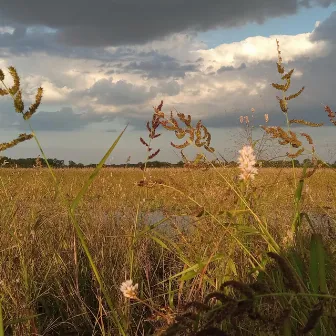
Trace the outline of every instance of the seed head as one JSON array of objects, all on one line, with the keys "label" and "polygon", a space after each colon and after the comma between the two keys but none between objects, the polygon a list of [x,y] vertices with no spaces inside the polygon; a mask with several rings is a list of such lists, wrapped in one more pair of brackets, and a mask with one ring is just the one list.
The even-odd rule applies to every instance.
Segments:
[{"label": "seed head", "polygon": [[120,289],[124,296],[124,297],[132,299],[135,299],[137,296],[136,292],[138,288],[138,284],[133,285],[133,281],[132,279],[124,281],[121,285],[120,288]]},{"label": "seed head", "polygon": [[254,167],[255,163],[256,165],[256,160],[252,146],[248,145],[242,148],[239,152],[240,155],[238,159],[239,165],[239,167],[241,171],[240,179],[247,181],[249,178],[254,179],[254,175],[257,174],[257,168]]}]

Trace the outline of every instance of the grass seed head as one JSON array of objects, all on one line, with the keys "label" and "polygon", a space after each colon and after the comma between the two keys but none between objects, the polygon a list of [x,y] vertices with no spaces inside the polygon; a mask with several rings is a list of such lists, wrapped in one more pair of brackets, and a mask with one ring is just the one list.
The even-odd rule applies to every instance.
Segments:
[{"label": "grass seed head", "polygon": [[19,137],[11,141],[12,142],[4,143],[0,144],[0,151],[4,151],[5,150],[13,147],[20,143],[33,138],[33,134],[28,134],[22,133],[24,134],[20,134]]},{"label": "grass seed head", "polygon": [[323,302],[321,301],[315,305],[310,313],[307,321],[305,326],[303,327],[302,332],[304,334],[306,334],[313,330],[316,326],[320,319],[323,313]]},{"label": "grass seed head", "polygon": [[137,296],[138,284],[133,285],[133,280],[131,279],[123,282],[120,287],[120,290],[123,294],[125,298],[135,299]]},{"label": "grass seed head", "polygon": [[301,286],[299,282],[298,281],[297,276],[294,272],[291,266],[287,260],[281,256],[273,252],[268,252],[267,255],[276,261],[280,268],[284,277],[287,287],[297,293],[301,292]]},{"label": "grass seed head", "polygon": [[241,171],[240,178],[241,179],[246,181],[250,179],[254,179],[255,174],[259,173],[258,172],[257,168],[255,167],[256,161],[255,155],[252,146],[248,145],[242,148],[239,152],[238,163],[239,161],[239,167]]}]

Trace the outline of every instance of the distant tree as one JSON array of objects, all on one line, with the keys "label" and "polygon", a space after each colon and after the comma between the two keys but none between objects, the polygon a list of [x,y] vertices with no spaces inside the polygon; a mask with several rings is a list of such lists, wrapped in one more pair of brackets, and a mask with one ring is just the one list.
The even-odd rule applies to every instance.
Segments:
[{"label": "distant tree", "polygon": [[49,164],[53,167],[58,168],[60,168],[64,167],[64,160],[59,160],[56,158],[52,159],[48,159]]},{"label": "distant tree", "polygon": [[303,160],[303,165],[307,165],[307,167],[312,167],[313,164],[312,163],[310,159],[307,158]]},{"label": "distant tree", "polygon": [[68,167],[71,168],[75,168],[77,165],[74,161],[70,160],[69,159]]}]

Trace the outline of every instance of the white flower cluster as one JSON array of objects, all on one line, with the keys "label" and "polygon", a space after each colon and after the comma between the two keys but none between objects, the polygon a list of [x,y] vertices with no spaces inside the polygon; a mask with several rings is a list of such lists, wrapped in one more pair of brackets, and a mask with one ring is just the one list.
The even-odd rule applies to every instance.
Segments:
[{"label": "white flower cluster", "polygon": [[251,146],[247,145],[242,148],[239,152],[239,154],[240,154],[238,159],[239,165],[240,171],[241,169],[240,179],[247,181],[249,179],[254,179],[254,175],[258,173],[257,168],[253,167],[256,163],[256,159],[255,157],[253,148]]},{"label": "white flower cluster", "polygon": [[124,296],[124,297],[133,299],[137,297],[136,292],[138,289],[138,284],[133,285],[133,280],[130,279],[125,281],[121,284],[120,289]]}]

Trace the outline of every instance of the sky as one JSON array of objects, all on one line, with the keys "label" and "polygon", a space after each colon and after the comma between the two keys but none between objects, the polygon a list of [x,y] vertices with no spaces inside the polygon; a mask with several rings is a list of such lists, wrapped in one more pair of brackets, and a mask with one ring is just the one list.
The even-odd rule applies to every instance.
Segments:
[{"label": "sky", "polygon": [[[5,73],[5,84],[13,85],[7,68],[14,65],[20,77],[23,98],[26,108],[34,102],[37,88],[42,86],[44,90],[42,101],[37,113],[31,118],[31,123],[48,157],[87,163],[98,163],[127,123],[128,127],[110,158],[108,163],[124,163],[130,155],[132,162],[144,161],[147,152],[139,140],[140,136],[147,139],[146,122],[152,118],[153,107],[164,101],[163,110],[167,114],[175,110],[191,115],[195,124],[200,119],[212,134],[212,146],[228,160],[234,159],[242,143],[240,115],[251,115],[251,108],[255,109],[253,121],[255,140],[263,134],[258,126],[264,124],[264,113],[269,114],[269,125],[285,126],[285,117],[281,111],[276,97],[280,93],[269,84],[273,82],[282,83],[276,67],[277,57],[276,39],[279,40],[285,70],[295,69],[289,92],[294,93],[305,85],[305,89],[299,97],[289,102],[288,117],[326,123],[323,128],[308,130],[313,137],[319,156],[333,163],[336,159],[335,129],[329,122],[323,104],[336,109],[335,80],[336,60],[336,0],[257,0],[253,1],[239,0],[231,1],[203,0],[97,0],[93,2],[80,0],[48,2],[40,0],[31,0],[27,7],[24,0],[13,0],[0,6],[0,67]],[[6,142],[29,130],[27,123],[15,112],[12,101],[8,96],[0,97],[0,142]],[[180,161],[179,152],[170,146],[173,135],[163,130],[163,135],[153,141],[153,148],[161,148],[157,160],[175,162]],[[36,157],[40,153],[33,139],[1,154],[10,157]]]}]

